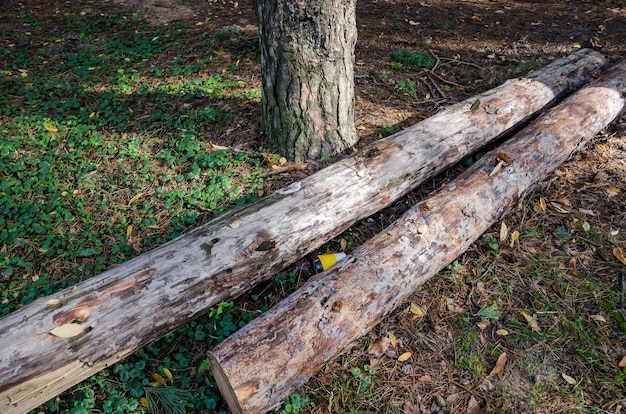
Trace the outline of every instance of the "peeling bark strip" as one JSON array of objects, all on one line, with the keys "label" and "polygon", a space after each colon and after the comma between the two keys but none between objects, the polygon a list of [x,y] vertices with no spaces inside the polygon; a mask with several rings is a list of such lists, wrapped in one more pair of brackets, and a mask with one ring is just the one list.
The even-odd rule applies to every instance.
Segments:
[{"label": "peeling bark strip", "polygon": [[[297,291],[269,311],[228,338],[209,353],[212,371],[231,410],[236,413],[263,413],[276,406],[295,389],[304,383],[326,363],[337,356],[376,325],[382,318],[405,301],[419,286],[460,255],[485,231],[498,220],[536,183],[560,165],[578,148],[618,116],[626,104],[626,59],[610,70],[598,81],[566,100],[497,149],[489,153],[471,168],[434,196],[412,208],[392,225],[359,248],[335,267],[311,279]],[[510,162],[496,170],[501,154],[507,154]]]},{"label": "peeling bark strip", "polygon": [[[288,188],[257,203],[230,211],[183,236],[75,286],[48,297],[40,299],[0,320],[0,411],[4,414],[26,412],[86,378],[207,311],[210,307],[239,295],[342,232],[356,221],[374,213],[417,186],[518,124],[556,98],[588,81],[593,73],[606,63],[599,53],[586,50],[554,63],[522,79],[512,80],[501,86],[458,104],[406,130],[363,149],[353,157],[342,160]],[[54,337],[48,333],[60,324],[79,321],[85,328],[80,336],[68,339]],[[482,108],[475,110],[468,109],[479,97]],[[53,305],[45,303],[57,298]]]},{"label": "peeling bark strip", "polygon": [[334,155],[352,146],[358,141],[354,120],[354,77],[353,70],[354,50],[357,37],[356,20],[356,0],[258,0],[258,7],[261,47],[261,63],[263,87],[262,100],[262,130],[287,158],[298,161]]}]

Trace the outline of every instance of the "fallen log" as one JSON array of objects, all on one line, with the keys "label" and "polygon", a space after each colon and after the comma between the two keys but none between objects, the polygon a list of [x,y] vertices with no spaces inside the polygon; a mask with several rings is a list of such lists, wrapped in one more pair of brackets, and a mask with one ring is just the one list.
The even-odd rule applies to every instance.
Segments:
[{"label": "fallen log", "polygon": [[[239,295],[315,249],[359,220],[383,208],[418,185],[526,120],[545,106],[589,80],[593,74],[605,64],[605,59],[597,52],[582,50],[522,79],[517,79],[451,107],[408,129],[365,148],[352,157],[343,160],[254,204],[228,212],[179,238],[64,291],[38,300],[0,320],[0,413],[25,412],[207,311],[210,307]],[[78,335],[67,338],[50,334],[55,328],[72,323],[81,325]],[[476,102],[481,102],[481,110],[469,109]]]},{"label": "fallen log", "polygon": [[[626,104],[626,58],[590,86],[572,96],[486,156],[434,196],[417,204],[394,223],[325,273],[314,276],[297,291],[263,315],[226,339],[208,354],[213,374],[231,410],[236,413],[263,413],[276,406],[295,389],[304,383],[325,364],[346,350],[412,294],[419,286],[456,258],[525,195],[533,186],[561,164],[578,148],[618,116]],[[488,111],[482,105],[479,111]]]}]

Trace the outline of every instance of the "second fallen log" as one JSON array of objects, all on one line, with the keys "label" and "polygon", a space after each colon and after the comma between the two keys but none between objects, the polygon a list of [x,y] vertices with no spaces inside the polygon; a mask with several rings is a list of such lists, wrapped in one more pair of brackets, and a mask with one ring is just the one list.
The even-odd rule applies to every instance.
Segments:
[{"label": "second fallen log", "polygon": [[372,328],[385,316],[406,300],[419,286],[460,255],[485,231],[517,203],[532,186],[564,162],[577,148],[611,122],[626,106],[626,59],[606,73],[600,80],[569,98],[481,160],[437,194],[413,207],[392,225],[363,245],[335,267],[311,279],[298,290],[258,319],[252,322],[217,346],[209,355],[212,371],[231,410],[236,413],[263,413],[276,406],[293,391],[304,383],[326,363],[347,349]]}]

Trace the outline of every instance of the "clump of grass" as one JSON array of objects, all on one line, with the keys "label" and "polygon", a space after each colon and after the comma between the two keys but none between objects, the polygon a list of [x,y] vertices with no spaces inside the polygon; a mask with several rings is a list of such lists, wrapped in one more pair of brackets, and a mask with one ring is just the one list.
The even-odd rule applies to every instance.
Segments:
[{"label": "clump of grass", "polygon": [[433,56],[428,53],[423,51],[419,51],[415,52],[407,49],[397,49],[393,54],[393,59],[403,64],[408,64],[416,66],[427,69],[431,69],[436,65],[436,60]]}]

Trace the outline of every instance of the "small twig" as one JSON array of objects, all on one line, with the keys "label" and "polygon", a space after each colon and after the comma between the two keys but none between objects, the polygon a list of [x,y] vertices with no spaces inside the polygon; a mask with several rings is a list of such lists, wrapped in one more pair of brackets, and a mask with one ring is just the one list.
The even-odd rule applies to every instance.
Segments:
[{"label": "small twig", "polygon": [[436,58],[436,60],[435,64],[431,70],[430,70],[431,72],[435,71],[438,67],[440,62],[440,58],[429,48],[429,53]]},{"label": "small twig", "polygon": [[[428,78],[435,88],[441,97],[445,100],[447,100],[447,96],[445,94],[439,86],[432,78],[433,77],[428,76]],[[430,74],[431,73],[427,74],[430,75]]]},{"label": "small twig", "polygon": [[483,69],[480,66],[469,62],[462,61],[455,59],[445,59],[449,62],[454,62],[460,64],[468,65],[478,69]]},{"label": "small twig", "polygon": [[440,81],[457,87],[461,89],[465,89],[463,86],[457,83],[450,81],[449,81],[434,73],[431,73],[429,74],[436,78]]},{"label": "small twig", "polygon": [[305,170],[307,167],[307,163],[295,163],[276,168],[258,175],[259,178],[263,178],[277,174],[284,173],[284,172],[301,171]]}]

